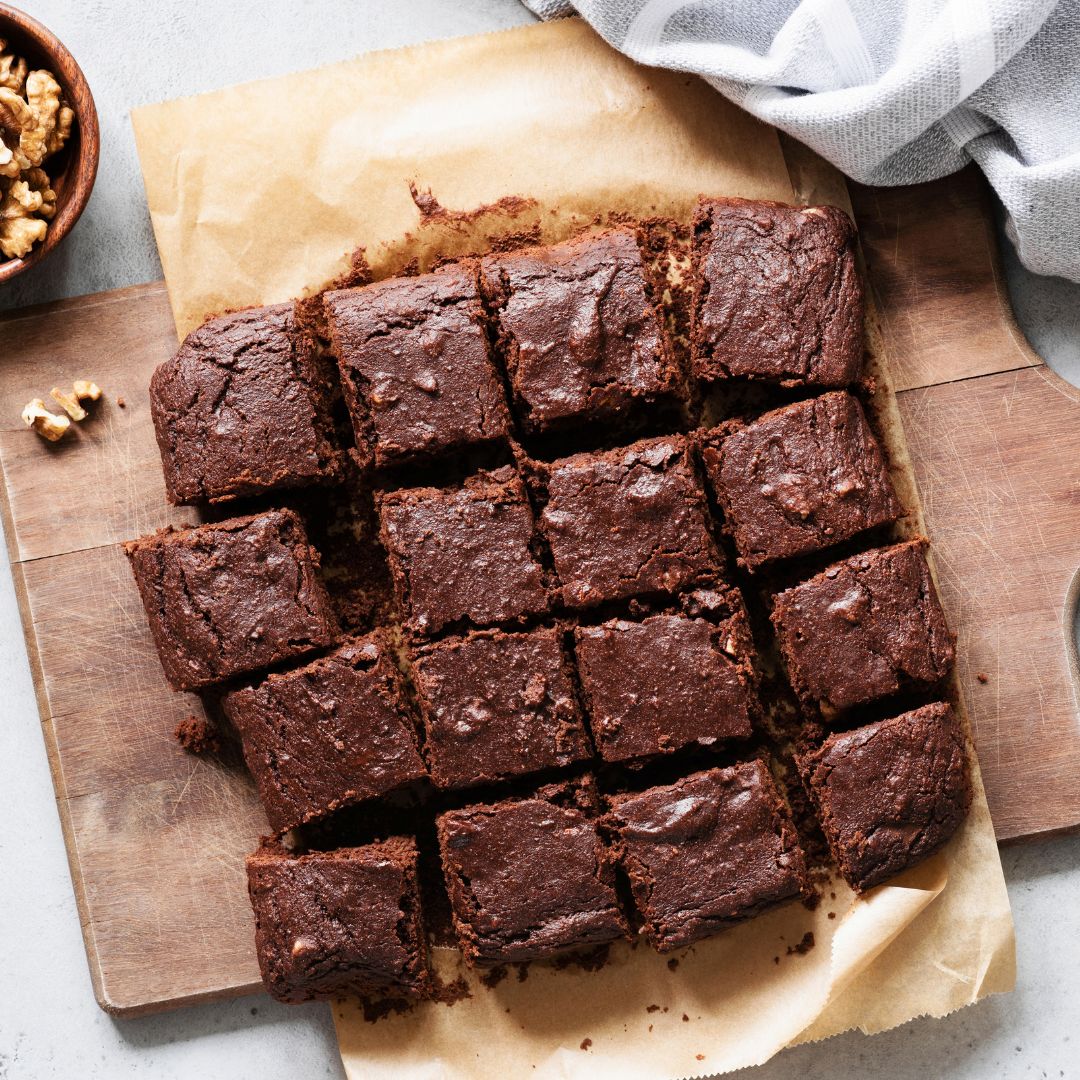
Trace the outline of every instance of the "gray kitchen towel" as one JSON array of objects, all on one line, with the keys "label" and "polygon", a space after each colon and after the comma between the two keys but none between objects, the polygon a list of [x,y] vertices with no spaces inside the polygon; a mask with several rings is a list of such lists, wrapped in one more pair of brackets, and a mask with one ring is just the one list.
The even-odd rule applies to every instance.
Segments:
[{"label": "gray kitchen towel", "polygon": [[730,0],[523,0],[541,18],[580,14],[613,46],[642,64],[697,73],[746,110],[807,144],[855,180],[874,185],[909,184],[944,176],[974,159],[986,175],[1007,209],[1009,232],[1025,265],[1036,272],[1080,280],[1080,0]]}]

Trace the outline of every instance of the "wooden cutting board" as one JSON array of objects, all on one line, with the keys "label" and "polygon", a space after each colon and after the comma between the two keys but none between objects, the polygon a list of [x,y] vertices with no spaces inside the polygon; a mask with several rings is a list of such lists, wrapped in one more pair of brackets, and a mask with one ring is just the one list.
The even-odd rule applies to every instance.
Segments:
[{"label": "wooden cutting board", "polygon": [[[266,823],[244,771],[183,753],[171,736],[177,720],[202,710],[197,698],[170,692],[164,681],[119,542],[194,514],[167,508],[146,393],[151,370],[176,347],[173,326],[163,282],[53,304],[0,320],[0,458],[5,528],[96,994],[104,1009],[123,1016],[249,991],[259,986],[242,862]],[[1080,730],[1071,625],[1080,563],[1080,395],[1048,371],[1019,334],[1004,298],[989,201],[977,174],[969,172],[937,183],[895,190],[850,191],[888,342],[889,362],[952,624],[959,629],[960,682],[969,705],[991,809],[1001,840],[1042,835],[1080,826]],[[79,377],[93,377],[108,397],[69,440],[50,446],[26,431],[18,419],[24,401]],[[807,201],[844,200],[796,147],[784,145],[794,189]]]}]

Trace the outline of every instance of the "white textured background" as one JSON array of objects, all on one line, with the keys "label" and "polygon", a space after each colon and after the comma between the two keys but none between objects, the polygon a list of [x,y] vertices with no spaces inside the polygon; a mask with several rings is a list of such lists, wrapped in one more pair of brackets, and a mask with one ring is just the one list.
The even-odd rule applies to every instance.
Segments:
[{"label": "white textured background", "polygon": [[[99,1011],[93,999],[6,554],[0,572],[0,761],[4,761],[4,824],[0,831],[0,1080],[103,1080],[136,1075],[156,1078],[293,1080],[342,1075],[328,1010],[324,1006],[279,1007],[263,995],[135,1021],[113,1021]],[[24,7],[60,35],[80,61],[94,91],[102,121],[102,168],[88,210],[72,235],[47,263],[0,290],[0,309],[160,278],[128,117],[135,105],[322,64],[374,49],[513,26],[530,18],[514,0],[183,0],[24,0]],[[872,1076],[911,1080],[942,1077],[976,1080],[1080,1076],[1080,837],[1009,848],[1002,853],[1019,937],[1019,987],[1014,995],[990,1000],[942,1021],[917,1021],[873,1039],[853,1034],[787,1053],[741,1080],[844,1080]],[[1009,284],[1019,321],[1038,351],[1071,381],[1080,383],[1080,288],[1058,280],[1032,278],[1007,257]],[[296,102],[296,116],[334,107],[332,102]],[[286,131],[292,103],[281,105]]]}]

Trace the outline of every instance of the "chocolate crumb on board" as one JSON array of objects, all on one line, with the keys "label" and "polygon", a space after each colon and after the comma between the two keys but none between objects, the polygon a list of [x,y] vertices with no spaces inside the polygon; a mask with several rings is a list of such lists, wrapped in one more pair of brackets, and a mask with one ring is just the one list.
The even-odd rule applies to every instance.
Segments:
[{"label": "chocolate crumb on board", "polygon": [[116,403],[119,408],[126,408],[126,402],[123,396],[117,396]]},{"label": "chocolate crumb on board", "polygon": [[416,1007],[416,1002],[392,997],[374,998],[376,999],[363,998],[359,1000],[365,1022],[374,1023],[393,1015],[403,1015],[412,1011]]},{"label": "chocolate crumb on board", "polygon": [[989,680],[989,676],[985,673],[979,672],[976,677],[978,681],[982,684],[986,684]]},{"label": "chocolate crumb on board", "polygon": [[464,211],[449,210],[441,205],[430,189],[423,191],[419,190],[415,182],[411,180],[408,185],[411,198],[419,211],[423,225],[435,221],[458,226],[465,226],[489,214],[502,213],[514,218],[538,204],[536,199],[517,195],[507,195],[487,204],[482,204],[472,209]]},{"label": "chocolate crumb on board", "polygon": [[431,1000],[450,1006],[471,997],[471,991],[467,980],[463,977],[459,976],[447,982],[441,979],[438,974],[432,973],[432,987],[430,995]]},{"label": "chocolate crumb on board", "polygon": [[671,957],[667,962],[667,966],[669,970],[674,971],[678,968],[679,964],[679,959],[675,957]]},{"label": "chocolate crumb on board", "polygon": [[705,1055],[699,1053],[695,1055],[695,1059],[699,1061],[700,1061],[704,1060],[705,1056]]},{"label": "chocolate crumb on board", "polygon": [[588,1051],[592,1045],[592,1039],[587,1037],[588,1038],[583,1039],[580,1045],[580,1049],[584,1051]]},{"label": "chocolate crumb on board", "polygon": [[683,1013],[681,1018],[683,1022],[689,1022],[689,1016],[685,1013]]},{"label": "chocolate crumb on board", "polygon": [[176,740],[184,750],[198,756],[221,753],[221,737],[215,726],[207,720],[194,715],[190,715],[177,723],[173,733]]},{"label": "chocolate crumb on board", "polygon": [[646,1013],[652,1013],[660,1011],[660,1006],[654,1003],[646,1007]]},{"label": "chocolate crumb on board", "polygon": [[836,917],[836,913],[831,911],[827,913],[827,918],[833,921]]},{"label": "chocolate crumb on board", "polygon": [[805,955],[814,947],[815,941],[813,932],[808,931],[803,936],[799,943],[788,947],[786,951],[788,955]]}]

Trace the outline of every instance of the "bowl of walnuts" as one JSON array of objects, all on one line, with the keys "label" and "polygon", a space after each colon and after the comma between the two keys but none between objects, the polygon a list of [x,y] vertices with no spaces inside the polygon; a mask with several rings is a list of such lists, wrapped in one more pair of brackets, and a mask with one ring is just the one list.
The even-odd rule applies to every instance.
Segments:
[{"label": "bowl of walnuts", "polygon": [[45,258],[71,229],[85,207],[96,177],[99,153],[99,132],[95,105],[83,73],[70,53],[49,30],[22,12],[0,2],[0,284]]}]

